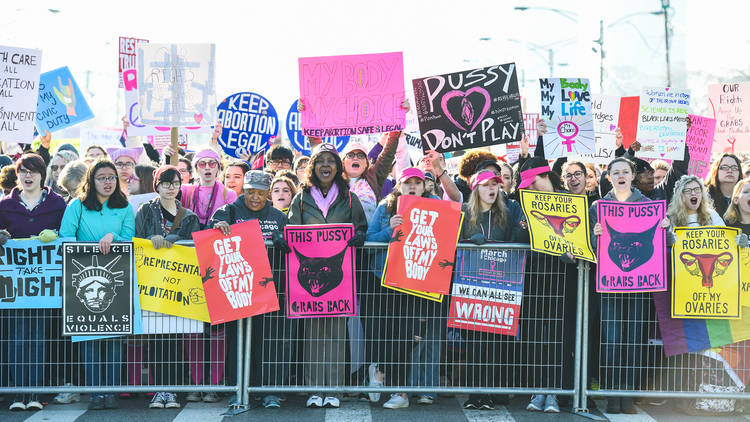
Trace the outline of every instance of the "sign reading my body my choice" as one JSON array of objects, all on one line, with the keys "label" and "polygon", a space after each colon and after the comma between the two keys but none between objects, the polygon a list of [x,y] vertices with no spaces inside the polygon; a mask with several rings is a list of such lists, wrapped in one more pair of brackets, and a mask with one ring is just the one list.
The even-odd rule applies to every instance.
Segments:
[{"label": "sign reading my body my choice", "polygon": [[270,138],[277,135],[278,129],[278,119],[276,111],[272,104],[264,97],[258,94],[250,92],[240,92],[232,95],[223,100],[218,107],[218,120],[222,125],[222,133],[219,139],[219,143],[227,154],[239,158],[254,154],[266,148],[269,144]]},{"label": "sign reading my body my choice", "polygon": [[[301,117],[298,108],[298,101],[294,101],[287,114],[286,123],[286,129],[288,137],[293,147],[304,155],[311,156],[311,149],[308,137],[303,134],[301,126]],[[336,147],[337,151],[341,152],[349,141],[350,136],[332,136],[321,138],[323,142],[332,144]]]}]

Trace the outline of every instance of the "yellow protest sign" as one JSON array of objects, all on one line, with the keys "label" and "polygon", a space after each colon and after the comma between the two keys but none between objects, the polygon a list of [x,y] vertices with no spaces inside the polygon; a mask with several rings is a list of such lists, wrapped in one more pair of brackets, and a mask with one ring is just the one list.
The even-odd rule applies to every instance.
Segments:
[{"label": "yellow protest sign", "polygon": [[675,228],[675,242],[672,249],[672,318],[725,319],[737,319],[741,318],[740,303],[740,260],[739,249],[734,239],[739,233],[739,229],[713,226]]},{"label": "yellow protest sign", "polygon": [[168,248],[154,249],[150,240],[133,238],[141,309],[171,315],[207,322],[210,322],[196,253],[194,248],[177,245]]},{"label": "yellow protest sign", "polygon": [[523,189],[520,192],[521,205],[527,220],[531,241],[531,249],[537,251],[558,256],[569,251],[574,257],[596,263],[596,257],[591,246],[587,201],[585,195],[531,191]]}]

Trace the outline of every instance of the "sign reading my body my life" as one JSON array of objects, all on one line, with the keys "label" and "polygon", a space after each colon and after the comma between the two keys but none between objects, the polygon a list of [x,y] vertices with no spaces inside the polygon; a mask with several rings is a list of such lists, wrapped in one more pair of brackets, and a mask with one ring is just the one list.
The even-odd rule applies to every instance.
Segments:
[{"label": "sign reading my body my life", "polygon": [[710,226],[701,227],[679,227],[674,229],[676,240],[672,248],[672,301],[671,310],[672,318],[729,319],[737,319],[741,318],[740,303],[740,264],[739,248],[734,240],[741,231],[737,228]]},{"label": "sign reading my body my life", "polygon": [[461,223],[461,208],[459,203],[409,195],[401,195],[398,199],[397,212],[404,217],[402,225],[394,229],[393,238],[389,244],[386,265],[382,278],[385,286],[431,293],[448,294],[455,260],[455,254]]},{"label": "sign reading my body my life", "polygon": [[17,308],[62,308],[62,242],[75,240],[62,238],[49,243],[43,243],[39,240],[8,240],[0,249],[0,309]]},{"label": "sign reading my body my life", "polygon": [[595,140],[593,122],[591,110],[591,97],[589,89],[589,80],[581,78],[550,78],[540,79],[541,93],[541,118],[545,120],[548,130],[543,136],[545,156],[548,159],[555,159],[561,157],[574,157],[595,152]]},{"label": "sign reading my body my life", "polygon": [[210,124],[216,121],[216,110],[217,102],[215,88],[215,44],[137,44],[137,82],[142,123],[157,126],[179,127],[200,125],[204,121]]},{"label": "sign reading my body my life", "polygon": [[354,236],[354,228],[352,224],[325,224],[323,225],[285,226],[285,238],[293,252],[286,254],[287,310],[287,318],[335,317],[340,316],[355,316],[357,311],[354,248],[347,245],[348,240]]},{"label": "sign reading my body my life", "polygon": [[665,231],[659,226],[665,215],[666,204],[664,200],[640,203],[627,203],[601,200],[596,202],[597,206],[598,222],[602,225],[603,233],[598,237],[597,274],[596,292],[620,293],[655,291],[663,291],[667,289],[666,274],[666,260]]},{"label": "sign reading my body my life", "polygon": [[637,154],[640,158],[647,158],[681,160],[684,155],[686,129],[686,121],[690,105],[690,90],[667,87],[665,88],[643,88],[641,92],[637,134],[637,140],[642,145]]},{"label": "sign reading my body my life", "polygon": [[135,253],[135,263],[138,276],[140,301],[142,310],[177,316],[206,322],[210,322],[201,275],[195,249],[190,247],[175,245],[169,248],[154,249],[151,241],[146,239],[133,238]]},{"label": "sign reading my body my life", "polygon": [[691,125],[686,134],[686,144],[688,148],[690,156],[690,160],[688,164],[688,174],[697,176],[703,180],[707,177],[714,140],[714,136],[716,124],[716,120],[714,119],[690,114]]},{"label": "sign reading my body my life", "polygon": [[254,154],[267,148],[270,138],[277,135],[279,123],[276,111],[272,104],[264,97],[258,94],[250,92],[240,92],[225,98],[218,106],[217,118],[222,125],[222,133],[218,140],[222,148],[228,155],[239,158]]},{"label": "sign reading my body my life", "polygon": [[30,144],[34,137],[35,118],[37,107],[42,51],[12,47],[0,46],[0,140],[7,142]]},{"label": "sign reading my body my life", "polygon": [[487,249],[459,250],[456,255],[456,270],[453,282],[448,323],[449,327],[516,336],[518,330],[522,297],[525,260],[525,251],[519,250]]},{"label": "sign reading my body my life", "polygon": [[218,324],[279,310],[278,300],[270,266],[258,219],[230,225],[230,235],[225,237],[219,229],[209,229],[193,233],[193,238],[202,277],[205,296],[212,325]]},{"label": "sign reading my body my life", "polygon": [[63,244],[63,335],[120,335],[133,334],[134,300],[134,286],[133,247],[132,243],[116,242],[111,244],[110,253],[101,255],[98,243],[71,242]]},{"label": "sign reading my body my life", "polygon": [[521,204],[528,223],[531,240],[531,249],[537,251],[558,256],[569,251],[574,257],[593,262],[597,261],[590,243],[589,230],[589,221],[586,196],[570,194],[533,191],[521,189]]},{"label": "sign reading my body my life", "polygon": [[123,79],[123,71],[127,69],[136,69],[136,45],[142,43],[148,43],[148,40],[129,37],[121,37],[119,39],[118,59],[119,87],[124,88]]},{"label": "sign reading my body my life", "polygon": [[299,58],[299,76],[300,96],[305,107],[301,114],[303,133],[307,136],[323,137],[378,133],[402,130],[405,125],[405,111],[401,106],[404,96],[403,56],[401,52],[375,54]]},{"label": "sign reading my body my life", "polygon": [[[286,122],[286,129],[287,135],[291,143],[295,150],[299,151],[306,156],[311,156],[311,149],[308,137],[304,135],[301,126],[301,117],[297,106],[299,100],[295,100],[287,113]],[[322,142],[333,144],[336,148],[338,152],[342,151],[351,138],[348,136],[331,136],[322,138]]]},{"label": "sign reading my body my life", "polygon": [[524,129],[515,62],[467,71],[412,80],[420,130],[424,150],[435,150],[439,152],[446,152],[520,141]]},{"label": "sign reading my body my life", "polygon": [[708,93],[710,116],[717,120],[715,136],[716,144],[715,151],[721,153],[728,152],[732,153],[750,150],[750,107],[745,104],[750,97],[750,82],[713,84],[708,85]]},{"label": "sign reading my body my life", "polygon": [[39,130],[53,132],[69,127],[93,118],[94,116],[68,67],[61,67],[41,74],[39,88],[36,117],[36,125]]}]

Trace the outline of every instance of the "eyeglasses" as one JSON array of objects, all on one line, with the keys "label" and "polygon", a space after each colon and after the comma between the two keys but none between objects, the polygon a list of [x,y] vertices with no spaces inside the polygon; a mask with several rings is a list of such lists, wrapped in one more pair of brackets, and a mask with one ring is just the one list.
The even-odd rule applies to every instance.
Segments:
[{"label": "eyeglasses", "polygon": [[702,188],[698,187],[694,188],[683,189],[683,194],[686,195],[699,194],[702,192]]},{"label": "eyeglasses", "polygon": [[107,176],[105,177],[97,177],[96,176],[95,181],[99,183],[104,183],[113,182],[117,180],[117,176]]},{"label": "eyeglasses", "polygon": [[190,171],[188,169],[184,168],[179,168],[181,169],[178,169],[180,173],[189,173]]},{"label": "eyeglasses", "polygon": [[23,168],[19,168],[17,171],[18,176],[29,176],[33,175],[34,172],[31,170]]},{"label": "eyeglasses", "polygon": [[577,171],[572,173],[567,173],[565,176],[566,179],[569,180],[573,178],[580,178],[584,176],[584,173],[581,171]]},{"label": "eyeglasses", "polygon": [[367,157],[365,153],[352,151],[353,152],[349,152],[346,156],[346,158],[353,159],[364,159]]},{"label": "eyeglasses", "polygon": [[117,168],[131,168],[135,166],[135,165],[133,162],[129,161],[121,162],[119,161],[114,163]]},{"label": "eyeglasses", "polygon": [[181,184],[180,182],[169,182],[163,181],[159,183],[159,187],[164,188],[162,189],[174,188],[178,188],[182,185]]},{"label": "eyeglasses", "polygon": [[280,159],[278,160],[269,160],[268,163],[269,165],[286,166],[291,166],[291,162],[288,160],[284,159]]},{"label": "eyeglasses", "polygon": [[733,172],[737,172],[739,171],[739,167],[735,165],[720,165],[718,168],[719,170],[729,172],[729,171]]},{"label": "eyeglasses", "polygon": [[212,169],[217,167],[218,163],[214,160],[209,160],[211,161],[201,161],[197,162],[197,167],[201,169],[210,168]]}]

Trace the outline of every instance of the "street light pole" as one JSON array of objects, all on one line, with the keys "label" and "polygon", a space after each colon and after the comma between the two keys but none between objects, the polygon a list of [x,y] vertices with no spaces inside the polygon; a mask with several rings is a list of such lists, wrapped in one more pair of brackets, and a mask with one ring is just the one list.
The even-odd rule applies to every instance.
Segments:
[{"label": "street light pole", "polygon": [[549,66],[550,78],[554,77],[554,52],[552,48],[548,48],[548,57]]},{"label": "street light pole", "polygon": [[603,20],[600,20],[600,32],[598,40],[594,40],[594,43],[598,44],[599,48],[600,58],[600,93],[603,93],[604,67],[604,62],[605,54],[603,46],[604,45],[603,34]]},{"label": "street light pole", "polygon": [[670,5],[669,0],[661,0],[664,17],[665,39],[666,73],[667,71],[667,87],[671,87],[671,80],[670,57],[670,46],[669,25],[669,21],[668,10]]}]

